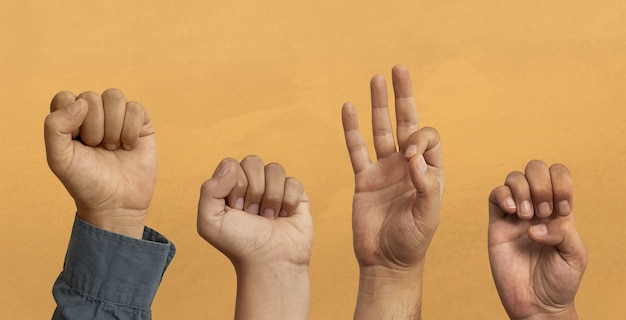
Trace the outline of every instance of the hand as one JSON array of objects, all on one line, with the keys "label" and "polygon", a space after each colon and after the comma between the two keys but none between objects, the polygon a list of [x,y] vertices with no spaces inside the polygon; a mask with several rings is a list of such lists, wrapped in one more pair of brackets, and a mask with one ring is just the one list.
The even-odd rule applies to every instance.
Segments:
[{"label": "hand", "polygon": [[587,263],[587,251],[575,227],[572,213],[573,201],[573,182],[569,170],[561,164],[555,164],[549,168],[544,162],[535,160],[528,163],[525,172],[511,172],[507,177],[504,185],[494,189],[489,198],[489,208],[490,214],[488,239],[490,263],[496,286],[504,307],[511,318],[520,319],[578,319],[573,302]]},{"label": "hand", "polygon": [[[390,286],[389,292],[402,292],[397,286],[409,285],[418,287],[407,288],[411,298],[420,298],[414,303],[421,304],[421,281],[426,251],[438,225],[443,187],[443,169],[441,144],[436,130],[429,127],[418,129],[418,119],[408,71],[404,66],[395,66],[392,71],[397,127],[396,133],[398,149],[393,135],[388,107],[386,82],[382,76],[374,76],[371,81],[372,125],[377,162],[372,163],[366,146],[359,130],[355,107],[350,102],[343,105],[342,116],[346,142],[355,176],[355,194],[353,199],[352,216],[354,251],[361,270],[360,295],[374,287],[380,292],[379,284],[369,284],[381,279]],[[362,314],[370,313],[370,317],[375,318],[370,309]],[[362,300],[358,298],[357,313],[360,309],[359,304]],[[396,279],[394,284],[388,279]]]},{"label": "hand", "polygon": [[101,96],[92,92],[83,92],[78,97],[67,91],[58,93],[51,102],[51,113],[46,117],[44,134],[48,164],[55,175],[59,178],[75,201],[77,208],[77,215],[84,220],[103,229],[137,238],[142,238],[145,220],[155,186],[157,174],[157,160],[154,130],[149,116],[142,105],[136,102],[127,102],[123,93],[116,89],[108,89]]},{"label": "hand", "polygon": [[198,231],[201,236],[228,257],[232,262],[236,270],[238,279],[237,302],[235,319],[274,319],[287,318],[291,319],[308,318],[309,290],[308,268],[310,263],[313,237],[313,225],[310,213],[309,201],[303,186],[296,178],[287,177],[281,164],[273,163],[265,165],[259,157],[249,156],[239,163],[233,159],[224,159],[217,168],[212,178],[203,184],[198,209]]}]

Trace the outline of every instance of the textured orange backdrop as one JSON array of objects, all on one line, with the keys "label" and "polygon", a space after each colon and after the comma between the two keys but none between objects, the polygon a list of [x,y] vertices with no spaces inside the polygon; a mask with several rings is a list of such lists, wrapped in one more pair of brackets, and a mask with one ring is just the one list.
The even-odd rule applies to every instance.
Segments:
[{"label": "textured orange backdrop", "polygon": [[311,319],[350,319],[357,290],[357,269],[351,246],[350,212],[353,180],[341,130],[340,107],[346,99],[356,103],[364,129],[369,123],[369,77],[378,72],[388,77],[395,63],[407,64],[411,72],[422,125],[435,126],[442,135],[446,168],[446,186],[441,223],[428,254],[424,287],[423,316],[427,319],[501,319],[505,317],[491,279],[486,249],[487,195],[512,169],[522,170],[527,160],[537,158],[569,165],[576,184],[575,209],[577,224],[590,251],[590,262],[576,301],[582,318],[623,319],[626,284],[625,213],[621,203],[626,197],[626,4],[622,1],[366,1],[264,1],[258,2],[181,0],[151,1],[16,1],[0,0],[0,195],[0,240],[3,258],[0,268],[0,313],[4,319],[49,319],[54,307],[50,289],[61,268],[74,214],[73,201],[46,166],[41,127],[51,98],[59,90],[85,91],[117,87],[146,106],[153,116],[158,136],[160,173],[148,223],[174,241],[179,251],[167,273],[153,305],[154,319],[231,319],[235,293],[235,276],[229,261],[199,237],[194,229],[199,187],[222,158],[257,154],[267,161],[282,162],[288,173],[302,180],[311,199],[316,233],[311,271],[312,283]]}]

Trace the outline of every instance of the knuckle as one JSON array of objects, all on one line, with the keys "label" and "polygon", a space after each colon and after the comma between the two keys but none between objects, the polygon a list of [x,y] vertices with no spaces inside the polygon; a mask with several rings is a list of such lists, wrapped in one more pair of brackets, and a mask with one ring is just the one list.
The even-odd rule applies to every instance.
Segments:
[{"label": "knuckle", "polygon": [[511,182],[517,181],[521,179],[525,179],[525,174],[520,171],[513,171],[509,173],[504,181]]},{"label": "knuckle", "polygon": [[264,198],[264,202],[274,205],[281,202],[283,195],[280,194],[276,192],[272,192],[270,193],[265,193]]},{"label": "knuckle", "polygon": [[247,162],[262,162],[262,160],[259,156],[255,155],[247,155],[247,156],[243,158],[242,163]]},{"label": "knuckle", "polygon": [[126,99],[122,91],[116,88],[109,88],[102,93],[102,98],[107,101],[114,102],[118,102],[125,101]]},{"label": "knuckle", "polygon": [[101,96],[95,92],[91,91],[86,91],[84,92],[80,93],[78,97],[86,100],[89,102],[91,102],[101,100]]},{"label": "knuckle", "polygon": [[129,101],[131,102],[127,102],[126,111],[128,113],[134,115],[140,115],[144,113],[144,108],[139,102],[133,101]]},{"label": "knuckle", "polygon": [[292,177],[288,177],[285,182],[285,188],[292,189],[302,189],[303,191],[303,186],[301,182],[296,178]]},{"label": "knuckle", "polygon": [[431,136],[435,137],[439,137],[439,133],[438,130],[433,127],[423,127],[422,130],[423,130]]},{"label": "knuckle", "polygon": [[246,190],[248,182],[245,176],[246,175],[242,175],[238,176],[235,186],[235,188]]},{"label": "knuckle", "polygon": [[278,163],[273,162],[266,164],[265,169],[266,173],[275,174],[283,174],[284,176],[285,171],[282,165]]},{"label": "knuckle", "polygon": [[563,164],[559,163],[555,163],[550,166],[550,170],[553,171],[565,173],[569,173],[569,169]]},{"label": "knuckle", "polygon": [[535,159],[528,162],[525,169],[525,173],[528,175],[531,175],[543,172],[547,172],[548,171],[548,167],[545,162],[541,160]]},{"label": "knuckle", "polygon": [[542,200],[551,199],[552,195],[552,189],[546,186],[542,185],[536,185],[538,186],[533,186],[531,189],[533,196],[533,198],[537,198],[537,200]]},{"label": "knuckle", "polygon": [[55,101],[55,100],[71,98],[75,95],[71,92],[66,90],[62,91],[61,91],[55,94],[52,100]]},{"label": "knuckle", "polygon": [[55,118],[52,114],[48,114],[45,118],[44,121],[44,127],[47,128],[54,128],[56,127],[56,123]]},{"label": "knuckle", "polygon": [[212,187],[212,180],[209,179],[202,183],[200,190],[201,195],[207,195],[211,193]]},{"label": "knuckle", "polygon": [[76,97],[72,92],[68,91],[60,91],[53,97],[50,103],[50,111],[53,112],[64,107],[70,103],[74,102],[76,99]]},{"label": "knuckle", "polygon": [[283,197],[283,201],[282,202],[291,207],[295,205],[298,201],[299,199],[299,195],[295,193],[288,193]]},{"label": "knuckle", "polygon": [[563,219],[559,225],[558,224],[558,229],[561,234],[567,234],[571,232],[575,227],[573,221],[569,219]]},{"label": "knuckle", "polygon": [[546,163],[544,161],[537,159],[533,159],[528,162],[527,166],[545,166],[547,167]]},{"label": "knuckle", "polygon": [[246,196],[255,199],[259,199],[264,193],[264,187],[260,185],[248,185]]}]

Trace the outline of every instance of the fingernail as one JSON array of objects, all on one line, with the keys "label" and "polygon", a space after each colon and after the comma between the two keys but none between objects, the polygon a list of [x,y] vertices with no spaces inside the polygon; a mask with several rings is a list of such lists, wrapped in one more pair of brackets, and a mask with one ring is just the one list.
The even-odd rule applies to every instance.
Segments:
[{"label": "fingernail", "polygon": [[538,206],[538,216],[542,217],[546,217],[550,215],[552,210],[548,202],[541,202]]},{"label": "fingernail", "polygon": [[122,148],[127,151],[130,151],[132,149],[129,145],[125,144],[122,144]]},{"label": "fingernail", "polygon": [[417,168],[419,172],[424,173],[427,171],[428,167],[427,163],[426,163],[424,158],[421,154],[417,161]]},{"label": "fingernail", "polygon": [[280,213],[279,211],[279,216],[282,217],[286,217],[288,216],[288,212],[284,209],[281,209]]},{"label": "fingernail", "polygon": [[531,217],[532,215],[532,208],[530,202],[525,200],[526,201],[522,201],[520,205],[519,214],[522,217]]},{"label": "fingernail", "polygon": [[77,114],[81,111],[83,107],[83,103],[79,101],[77,101],[73,103],[67,108],[67,112],[72,116]]},{"label": "fingernail", "polygon": [[238,210],[243,210],[244,200],[241,196],[240,198],[237,198],[235,202],[234,208]]},{"label": "fingernail", "polygon": [[562,215],[566,215],[570,213],[571,213],[571,208],[568,201],[566,200],[562,200],[558,202],[558,206],[559,214]]},{"label": "fingernail", "polygon": [[515,209],[516,207],[515,201],[511,198],[507,198],[505,201],[505,207],[509,209]]},{"label": "fingernail", "polygon": [[274,216],[275,210],[270,208],[265,208],[262,215],[267,218],[273,218]]},{"label": "fingernail", "polygon": [[405,158],[410,158],[417,153],[417,146],[415,145],[409,145],[405,153]]},{"label": "fingernail", "polygon": [[230,169],[230,165],[227,164],[229,163],[221,163],[216,171],[218,176],[224,176],[228,173]]},{"label": "fingernail", "polygon": [[252,214],[258,215],[259,211],[259,205],[257,204],[250,204],[246,210],[245,211]]},{"label": "fingernail", "polygon": [[539,224],[530,227],[532,233],[533,233],[537,236],[542,237],[548,234],[548,229],[546,225],[544,224]]}]

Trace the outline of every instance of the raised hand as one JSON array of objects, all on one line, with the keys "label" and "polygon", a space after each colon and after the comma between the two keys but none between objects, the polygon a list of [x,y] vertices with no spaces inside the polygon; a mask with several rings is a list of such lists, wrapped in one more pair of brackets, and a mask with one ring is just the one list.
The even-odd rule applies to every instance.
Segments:
[{"label": "raised hand", "polygon": [[[392,75],[395,99],[397,147],[392,128],[389,112],[386,82],[382,76],[374,76],[371,81],[372,125],[377,162],[372,162],[358,126],[358,122],[355,108],[350,102],[343,105],[342,118],[346,142],[355,176],[355,194],[353,199],[352,216],[354,251],[360,267],[360,285],[355,318],[374,318],[390,316],[409,317],[419,316],[421,305],[421,284],[426,251],[438,225],[443,187],[443,172],[442,149],[438,134],[435,129],[427,127],[419,129],[417,112],[413,97],[409,73],[405,67],[398,65],[393,68]],[[386,296],[393,300],[383,306],[377,306],[371,302],[377,295]],[[406,315],[399,312],[403,307],[407,310]],[[392,306],[403,301],[405,306]]]},{"label": "raised hand", "polygon": [[100,95],[93,92],[83,92],[78,97],[67,91],[58,93],[51,102],[51,113],[46,117],[44,133],[47,158],[49,166],[75,200],[78,216],[90,223],[104,229],[136,238],[142,237],[145,220],[152,197],[157,177],[157,162],[155,136],[150,117],[142,105],[136,102],[127,102],[123,93],[116,89],[108,89]]},{"label": "raised hand", "polygon": [[524,172],[511,172],[507,177],[504,185],[496,188],[491,193],[489,199],[489,228],[488,239],[490,263],[496,286],[502,302],[509,316],[513,319],[578,319],[573,302],[585,269],[588,257],[586,249],[575,227],[572,213],[573,203],[573,182],[570,172],[564,165],[556,164],[549,167],[542,161],[535,160],[528,163]]},{"label": "raised hand", "polygon": [[313,236],[313,225],[310,213],[309,201],[303,186],[296,178],[287,177],[281,164],[273,163],[265,165],[258,156],[249,156],[239,163],[233,159],[224,159],[217,168],[212,178],[203,184],[198,209],[198,231],[201,236],[224,254],[232,261],[237,273],[238,285],[235,319],[308,319],[309,289],[308,269],[311,255]]}]

